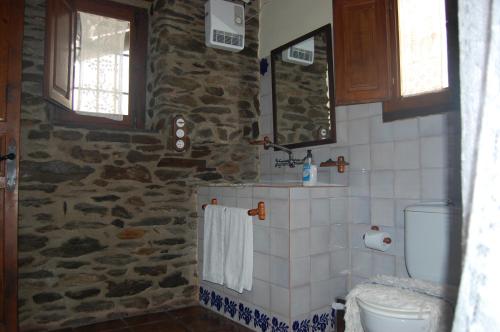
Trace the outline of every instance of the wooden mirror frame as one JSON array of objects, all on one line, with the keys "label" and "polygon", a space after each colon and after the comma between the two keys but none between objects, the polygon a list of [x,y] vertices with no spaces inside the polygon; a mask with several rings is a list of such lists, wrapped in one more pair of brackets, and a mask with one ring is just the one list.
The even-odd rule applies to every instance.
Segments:
[{"label": "wooden mirror frame", "polygon": [[[335,107],[334,82],[333,69],[334,64],[333,59],[332,27],[331,24],[327,24],[298,38],[291,41],[271,51],[272,85],[273,120],[273,137],[274,143],[282,145],[290,149],[312,146],[336,143],[336,130]],[[276,84],[275,59],[277,57],[286,49],[296,44],[315,36],[320,33],[324,33],[326,37],[326,45],[328,68],[328,73],[330,105],[330,122],[331,128],[330,133],[330,137],[325,139],[287,144],[281,144],[278,142],[277,127],[277,111]]]}]

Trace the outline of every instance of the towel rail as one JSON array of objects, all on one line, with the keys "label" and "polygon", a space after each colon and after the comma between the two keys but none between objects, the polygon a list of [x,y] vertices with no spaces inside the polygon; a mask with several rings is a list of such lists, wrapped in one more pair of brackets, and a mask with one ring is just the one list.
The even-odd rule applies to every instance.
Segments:
[{"label": "towel rail", "polygon": [[[258,204],[257,208],[248,210],[248,215],[251,216],[258,216],[259,220],[265,220],[266,217],[265,204],[264,202],[260,201]],[[213,198],[210,204],[213,205],[217,205],[218,203],[217,199]],[[207,205],[208,204],[203,204],[201,209],[205,209]]]}]

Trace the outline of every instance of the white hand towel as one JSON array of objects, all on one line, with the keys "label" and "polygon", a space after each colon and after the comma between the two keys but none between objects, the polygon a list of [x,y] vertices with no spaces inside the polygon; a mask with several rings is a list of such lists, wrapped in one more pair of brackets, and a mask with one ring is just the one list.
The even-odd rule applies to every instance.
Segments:
[{"label": "white hand towel", "polygon": [[227,287],[241,293],[245,290],[252,290],[253,272],[253,230],[252,217],[248,216],[247,210],[238,208],[226,207],[227,220],[227,224],[225,240],[225,247],[226,253],[225,257],[224,278],[224,282]]},{"label": "white hand towel", "polygon": [[205,209],[204,218],[204,231],[203,264],[202,279],[219,284],[223,285],[224,277],[225,243],[224,239],[226,231],[226,213],[224,207],[215,205],[207,205]]}]

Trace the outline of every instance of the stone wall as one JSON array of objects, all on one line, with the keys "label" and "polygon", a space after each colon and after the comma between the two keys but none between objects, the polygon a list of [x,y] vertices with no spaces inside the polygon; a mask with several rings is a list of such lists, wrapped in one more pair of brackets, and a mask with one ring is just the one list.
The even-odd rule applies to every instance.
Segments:
[{"label": "stone wall", "polygon": [[[42,96],[45,0],[26,0],[23,76],[19,240],[19,310],[21,331],[50,330],[152,311],[189,305],[196,302],[198,289],[195,189],[197,185],[212,182],[232,182],[253,181],[258,177],[257,150],[247,142],[258,136],[258,79],[257,40],[258,22],[256,18],[247,22],[246,49],[238,54],[206,48],[204,44],[204,0],[157,0],[150,11],[148,102],[146,110],[146,131],[116,131],[53,126],[49,117],[51,106]],[[170,121],[175,114],[184,114],[190,129],[191,147],[186,153],[175,153],[170,147]],[[257,0],[247,11],[247,17],[256,16]]]},{"label": "stone wall", "polygon": [[288,144],[318,140],[318,128],[330,129],[330,110],[328,104],[328,94],[327,73],[328,65],[326,48],[325,34],[321,33],[314,38],[315,51],[313,64],[305,66],[282,61],[281,58],[275,61],[276,83],[276,100],[278,112],[278,136],[277,140],[278,144]]}]

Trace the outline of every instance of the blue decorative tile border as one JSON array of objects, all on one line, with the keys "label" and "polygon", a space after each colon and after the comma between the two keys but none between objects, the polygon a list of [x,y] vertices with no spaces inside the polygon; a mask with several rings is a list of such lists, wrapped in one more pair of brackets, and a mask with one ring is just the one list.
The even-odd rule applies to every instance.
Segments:
[{"label": "blue decorative tile border", "polygon": [[215,292],[202,287],[200,287],[199,294],[199,299],[200,303],[205,305],[213,310],[223,314],[228,315],[233,319],[244,325],[262,332],[320,332],[335,331],[335,320],[336,314],[334,309],[331,309],[331,313],[326,313],[316,314],[310,319],[305,319],[301,321],[294,321],[291,330],[286,322],[281,321],[277,318],[268,316],[268,313],[262,312],[258,309],[249,307],[242,303],[238,303],[234,300],[227,297],[223,297]]}]

